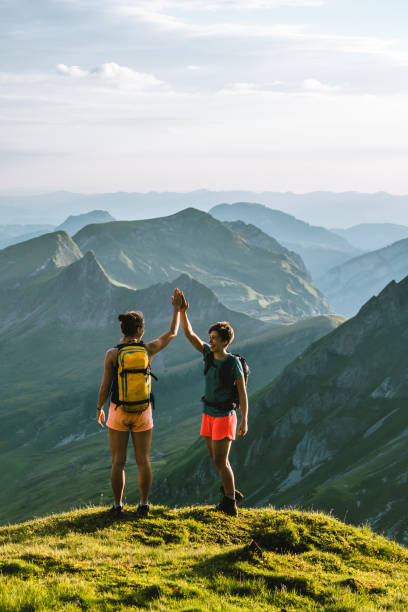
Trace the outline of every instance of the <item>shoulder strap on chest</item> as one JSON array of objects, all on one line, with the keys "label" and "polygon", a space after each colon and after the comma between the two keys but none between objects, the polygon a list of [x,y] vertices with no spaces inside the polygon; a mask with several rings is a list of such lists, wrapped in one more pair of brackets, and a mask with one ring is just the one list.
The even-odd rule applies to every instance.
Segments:
[{"label": "shoulder strap on chest", "polygon": [[145,343],[142,341],[138,341],[140,342],[124,343],[117,344],[115,348],[120,349],[126,347],[130,347],[134,346],[145,347]]},{"label": "shoulder strap on chest", "polygon": [[210,368],[214,366],[214,357],[212,352],[210,351],[205,355],[204,368],[204,375],[206,375]]}]

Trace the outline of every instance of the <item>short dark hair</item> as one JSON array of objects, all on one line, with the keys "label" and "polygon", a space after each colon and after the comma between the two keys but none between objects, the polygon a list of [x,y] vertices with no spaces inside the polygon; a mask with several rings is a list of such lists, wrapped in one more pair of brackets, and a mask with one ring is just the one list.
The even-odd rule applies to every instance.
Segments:
[{"label": "short dark hair", "polygon": [[131,336],[137,334],[139,329],[144,329],[144,320],[143,313],[139,311],[130,311],[118,315],[118,319],[120,322],[122,333],[126,336]]},{"label": "short dark hair", "polygon": [[208,332],[209,334],[213,331],[217,332],[222,340],[223,341],[228,343],[228,345],[233,341],[234,337],[234,331],[231,325],[226,321],[222,321],[216,323],[210,327]]}]

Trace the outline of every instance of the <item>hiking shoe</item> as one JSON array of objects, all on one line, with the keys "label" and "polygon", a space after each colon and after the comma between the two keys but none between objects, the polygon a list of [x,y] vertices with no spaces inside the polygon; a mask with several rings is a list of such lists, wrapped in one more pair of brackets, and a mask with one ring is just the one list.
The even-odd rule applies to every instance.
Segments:
[{"label": "hiking shoe", "polygon": [[236,501],[224,496],[221,501],[215,508],[215,509],[220,511],[228,515],[233,516],[237,516],[238,514],[237,506],[236,505]]},{"label": "hiking shoe", "polygon": [[144,505],[140,505],[140,503],[137,508],[135,513],[137,518],[144,518],[148,516],[149,510],[149,506],[148,504]]},{"label": "hiking shoe", "polygon": [[111,516],[115,518],[119,518],[123,517],[123,507],[122,505],[118,506],[113,505],[109,510],[108,513]]},{"label": "hiking shoe", "polygon": [[[244,498],[244,496],[240,491],[235,489],[235,500],[237,504]],[[221,491],[223,495],[225,495],[224,488],[221,484],[220,488],[220,492]]]}]

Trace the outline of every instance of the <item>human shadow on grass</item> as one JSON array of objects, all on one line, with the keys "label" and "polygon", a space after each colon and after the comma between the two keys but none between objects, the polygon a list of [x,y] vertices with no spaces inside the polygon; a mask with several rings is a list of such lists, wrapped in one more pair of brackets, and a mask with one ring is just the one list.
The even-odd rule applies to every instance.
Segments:
[{"label": "human shadow on grass", "polygon": [[[273,567],[266,560],[262,550],[255,542],[251,541],[247,544],[231,551],[218,554],[198,563],[191,568],[191,574],[197,579],[209,579],[213,585],[217,578],[225,577],[231,581],[231,594],[240,595],[250,595],[257,587],[257,583],[262,583],[270,591],[284,587],[288,590],[312,597],[316,596],[314,581],[307,577],[287,575],[274,571]],[[225,584],[223,580],[221,589],[225,591]]]}]

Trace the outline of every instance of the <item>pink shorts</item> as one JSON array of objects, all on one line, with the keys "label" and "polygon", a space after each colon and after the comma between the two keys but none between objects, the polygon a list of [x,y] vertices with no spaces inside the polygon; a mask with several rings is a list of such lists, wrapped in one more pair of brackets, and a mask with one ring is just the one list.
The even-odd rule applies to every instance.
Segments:
[{"label": "pink shorts", "polygon": [[235,411],[233,414],[221,417],[214,417],[203,413],[200,435],[205,437],[209,437],[213,440],[221,440],[228,437],[231,440],[235,440],[236,435],[237,417]]},{"label": "pink shorts", "polygon": [[139,413],[132,413],[124,411],[121,406],[117,406],[111,402],[109,409],[109,413],[107,421],[107,427],[114,430],[123,431],[142,432],[153,428],[152,410],[151,405],[144,411]]}]

